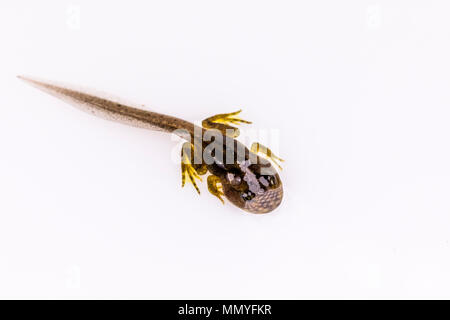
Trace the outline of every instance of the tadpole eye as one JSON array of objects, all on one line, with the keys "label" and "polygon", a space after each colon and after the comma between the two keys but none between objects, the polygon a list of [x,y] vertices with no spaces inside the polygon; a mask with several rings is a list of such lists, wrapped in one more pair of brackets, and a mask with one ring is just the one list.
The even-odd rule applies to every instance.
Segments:
[{"label": "tadpole eye", "polygon": [[270,186],[274,186],[276,183],[276,178],[274,176],[270,175],[268,176],[267,176],[264,178],[268,181],[269,185]]},{"label": "tadpole eye", "polygon": [[241,182],[241,177],[232,173],[228,173],[227,176],[227,178],[230,183],[230,184],[235,185],[235,186],[240,184]]},{"label": "tadpole eye", "polygon": [[255,197],[255,193],[251,192],[252,191],[248,191],[243,193],[242,194],[241,196],[244,201],[248,201],[253,199]]}]

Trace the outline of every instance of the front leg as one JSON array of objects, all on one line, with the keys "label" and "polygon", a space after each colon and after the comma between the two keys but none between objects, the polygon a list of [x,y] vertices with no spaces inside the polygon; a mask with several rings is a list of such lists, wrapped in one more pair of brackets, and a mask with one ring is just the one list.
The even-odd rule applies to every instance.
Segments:
[{"label": "front leg", "polygon": [[214,175],[210,175],[207,179],[207,183],[208,189],[211,194],[215,196],[224,204],[224,200],[222,198],[223,194],[224,196],[223,189],[221,183],[220,178]]},{"label": "front leg", "polygon": [[237,124],[237,125],[242,123],[251,124],[251,122],[242,119],[237,116],[242,110],[231,113],[223,114],[218,114],[208,118],[202,121],[202,126],[207,129],[216,129],[220,131],[225,135],[230,136],[234,138],[238,137],[240,133],[238,128],[230,125],[231,124]]},{"label": "front leg", "polygon": [[282,168],[277,161],[284,162],[284,160],[273,154],[273,153],[270,149],[259,143],[255,142],[251,145],[251,151],[254,153],[259,153],[266,157],[266,158],[271,160],[281,171],[282,169]]}]

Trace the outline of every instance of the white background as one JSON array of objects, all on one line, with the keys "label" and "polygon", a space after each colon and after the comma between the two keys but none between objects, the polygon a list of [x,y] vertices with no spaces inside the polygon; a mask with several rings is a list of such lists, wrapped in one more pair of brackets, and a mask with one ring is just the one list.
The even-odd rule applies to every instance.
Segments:
[{"label": "white background", "polygon": [[[2,1],[0,7],[0,298],[431,298],[450,298],[450,203],[450,154],[449,149],[450,123],[450,26],[448,1],[327,1]],[[201,197],[189,185],[181,190],[179,165],[170,158],[177,144],[166,134],[134,128],[92,117],[14,78],[19,73],[90,87],[151,106],[153,110],[196,121],[215,114],[244,108],[242,117],[255,123],[249,128],[279,131],[278,155],[286,159],[281,175],[286,193],[282,205],[270,215],[246,214],[228,203],[224,206],[201,186]]]}]

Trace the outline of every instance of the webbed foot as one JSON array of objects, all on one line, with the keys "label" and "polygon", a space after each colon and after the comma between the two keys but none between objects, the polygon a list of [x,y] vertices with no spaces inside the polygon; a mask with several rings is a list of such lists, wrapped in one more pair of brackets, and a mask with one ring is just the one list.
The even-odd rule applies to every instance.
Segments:
[{"label": "webbed foot", "polygon": [[223,201],[222,197],[224,194],[222,188],[222,186],[220,180],[217,176],[211,175],[207,177],[207,183],[208,189],[211,194],[215,196],[224,204],[224,199]]},{"label": "webbed foot", "polygon": [[259,153],[266,157],[266,158],[270,160],[281,170],[283,169],[277,161],[284,162],[284,160],[275,155],[270,149],[259,143],[255,142],[251,145],[251,151],[254,153]]},{"label": "webbed foot", "polygon": [[181,154],[181,165],[182,183],[182,187],[184,187],[186,180],[186,176],[193,185],[197,192],[200,194],[200,191],[196,183],[196,179],[202,181],[201,175],[205,174],[207,171],[206,165],[202,164],[194,164],[194,147],[189,142],[185,142],[182,147]]},{"label": "webbed foot", "polygon": [[238,128],[230,125],[233,124],[238,125],[243,123],[250,124],[252,122],[239,118],[237,115],[243,110],[239,110],[231,113],[222,114],[218,114],[208,118],[202,121],[202,126],[207,129],[216,129],[221,131],[225,135],[230,136],[234,138],[238,137],[240,133]]}]

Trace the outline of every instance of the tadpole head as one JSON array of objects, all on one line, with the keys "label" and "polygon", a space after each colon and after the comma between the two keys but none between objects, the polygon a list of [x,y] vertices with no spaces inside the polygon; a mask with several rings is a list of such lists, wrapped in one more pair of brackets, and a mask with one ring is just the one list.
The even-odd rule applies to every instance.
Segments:
[{"label": "tadpole head", "polygon": [[251,213],[259,214],[271,212],[279,206],[283,197],[283,189],[280,177],[276,171],[271,165],[267,163],[263,165],[259,164],[244,164],[240,166],[239,170],[235,170],[226,174],[222,179],[222,183],[224,194],[229,201],[240,208]]}]

